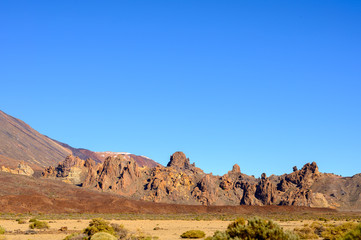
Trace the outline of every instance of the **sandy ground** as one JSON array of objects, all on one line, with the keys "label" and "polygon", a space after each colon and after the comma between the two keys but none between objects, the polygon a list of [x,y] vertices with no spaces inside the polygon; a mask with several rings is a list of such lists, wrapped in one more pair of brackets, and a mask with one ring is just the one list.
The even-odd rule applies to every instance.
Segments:
[{"label": "sandy ground", "polygon": [[[189,230],[201,230],[205,232],[207,236],[211,236],[217,230],[225,230],[230,222],[231,221],[219,221],[221,220],[203,221],[177,220],[111,220],[110,222],[124,225],[125,228],[133,232],[142,232],[146,234],[159,237],[160,240],[179,240],[182,233]],[[75,230],[80,231],[88,226],[90,220],[49,220],[50,229],[46,231],[52,231],[52,234],[48,234],[38,229],[38,234],[30,235],[22,235],[6,234],[4,235],[7,240],[63,240],[68,234],[58,231],[62,227],[66,227],[70,230]],[[0,220],[0,225],[4,227],[8,231],[14,231],[18,230],[25,231],[29,229],[29,224],[19,224],[14,220]],[[303,221],[292,221],[288,222],[280,221],[275,221],[286,230],[292,230],[297,227],[301,227],[305,224],[310,224],[314,221],[308,220]],[[158,230],[154,230],[154,228],[159,228]]]},{"label": "sandy ground", "polygon": [[[190,230],[201,230],[205,232],[207,236],[212,235],[217,230],[224,230],[230,222],[226,221],[195,221],[173,220],[112,220],[111,223],[116,223],[124,225],[125,228],[133,232],[137,232],[140,231],[146,234],[159,237],[160,240],[170,240],[181,239],[180,236],[183,232]],[[54,220],[49,222],[50,230],[54,231],[54,234],[44,234],[40,229],[38,234],[32,235],[19,235],[5,234],[6,240],[62,240],[68,235],[57,230],[65,226],[70,230],[81,230],[88,226],[90,220]],[[14,231],[18,230],[25,231],[29,229],[29,224],[19,224],[13,220],[0,220],[0,225],[4,227],[8,231]],[[154,230],[154,228],[159,228],[159,230]]]}]

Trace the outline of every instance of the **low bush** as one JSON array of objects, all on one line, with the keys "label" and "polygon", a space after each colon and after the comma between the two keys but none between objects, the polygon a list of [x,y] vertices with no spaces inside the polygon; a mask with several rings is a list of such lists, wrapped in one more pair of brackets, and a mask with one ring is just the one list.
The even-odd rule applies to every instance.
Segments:
[{"label": "low bush", "polygon": [[344,240],[361,240],[361,224],[358,225],[358,226],[351,230],[347,232],[344,236],[339,239]]},{"label": "low bush", "polygon": [[0,226],[0,234],[5,234],[6,231],[4,227]]},{"label": "low bush", "polygon": [[246,220],[243,218],[237,218],[235,221],[228,225],[227,229],[230,229],[236,227],[238,225],[244,225],[246,224]]},{"label": "low bush", "polygon": [[322,223],[318,222],[314,222],[309,226],[313,229],[314,229],[315,234],[318,234],[316,235],[321,236],[322,232],[325,231],[326,228]]},{"label": "low bush", "polygon": [[321,236],[326,240],[336,240],[342,237],[346,233],[351,230],[356,229],[354,228],[358,225],[357,224],[352,222],[348,222],[340,225],[330,225],[326,226],[325,230],[321,233]]},{"label": "low bush", "polygon": [[115,224],[116,223],[112,223],[110,224],[113,229],[115,233],[120,239],[124,238],[128,235],[129,231],[126,229],[125,229],[123,225]]},{"label": "low bush", "polygon": [[48,229],[49,227],[48,223],[44,221],[40,221],[36,220],[30,224],[29,227],[32,229]]},{"label": "low bush", "polygon": [[22,219],[17,219],[15,220],[19,223],[17,224],[25,224],[28,222],[26,220]]},{"label": "low bush", "polygon": [[93,236],[95,234],[99,232],[105,232],[115,236],[115,232],[112,226],[108,222],[101,218],[94,218],[96,219],[92,219],[92,220],[89,224],[89,225],[85,230],[84,228],[84,233],[89,236]]},{"label": "low bush", "polygon": [[328,240],[338,240],[342,238],[347,232],[354,229],[357,225],[356,223],[352,222],[348,222],[341,224],[329,224],[317,222],[313,222],[310,226],[306,225],[302,228],[297,228],[293,231],[299,235],[301,239],[316,239],[320,237],[323,239]]},{"label": "low bush", "polygon": [[70,235],[69,235],[62,240],[86,240],[90,238],[87,235],[83,234],[74,233]]},{"label": "low bush", "polygon": [[290,232],[284,230],[277,224],[272,221],[258,218],[254,218],[249,220],[247,224],[243,221],[236,221],[232,223],[228,226],[227,230],[223,232],[219,231],[215,232],[211,240],[222,240],[235,239],[258,240],[294,240],[299,239],[299,236]]},{"label": "low bush", "polygon": [[191,230],[184,232],[181,236],[181,238],[187,238],[196,239],[205,237],[205,233],[203,231],[199,230]]},{"label": "low bush", "polygon": [[118,240],[116,239],[123,240],[154,240],[159,238],[153,237],[139,232],[136,234],[132,234],[126,229],[125,229],[123,225],[115,224],[113,223],[111,224],[107,221],[101,218],[95,218],[90,221],[88,227],[83,230],[82,234],[76,233],[72,234],[63,239],[66,240]]},{"label": "low bush", "polygon": [[117,238],[115,236],[105,232],[97,232],[99,233],[95,233],[90,239],[91,240],[117,240]]},{"label": "low bush", "polygon": [[301,228],[296,228],[295,227],[294,232],[299,235],[301,239],[317,239],[320,237],[315,233],[315,229],[314,229],[309,226],[305,226]]}]

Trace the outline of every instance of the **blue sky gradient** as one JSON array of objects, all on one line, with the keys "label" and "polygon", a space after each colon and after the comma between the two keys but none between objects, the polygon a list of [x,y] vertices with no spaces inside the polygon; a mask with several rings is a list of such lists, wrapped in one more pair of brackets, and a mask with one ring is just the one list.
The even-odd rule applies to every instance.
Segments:
[{"label": "blue sky gradient", "polygon": [[262,172],[280,174],[291,171],[294,165],[300,167],[307,162],[316,161],[321,171],[349,176],[361,172],[361,1],[137,1],[9,1],[0,1],[0,78],[1,84],[0,109],[25,121],[41,133],[76,147],[88,148],[94,151],[123,151],[147,156],[165,165],[174,151],[184,151],[191,161],[207,172],[222,175],[238,162],[242,172],[259,176]]}]

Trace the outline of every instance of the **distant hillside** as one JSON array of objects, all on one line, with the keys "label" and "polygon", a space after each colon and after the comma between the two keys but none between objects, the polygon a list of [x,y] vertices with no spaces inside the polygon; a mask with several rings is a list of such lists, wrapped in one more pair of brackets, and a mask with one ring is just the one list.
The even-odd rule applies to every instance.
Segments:
[{"label": "distant hillside", "polygon": [[144,156],[141,156],[129,153],[121,152],[95,152],[98,158],[99,159],[103,162],[108,157],[113,157],[122,156],[135,161],[140,167],[146,166],[150,168],[157,167],[155,166],[160,166],[162,165],[149,158]]},{"label": "distant hillside", "polygon": [[[63,147],[72,152],[72,156],[73,155],[82,159],[85,160],[88,158],[90,158],[97,162],[102,162],[103,160],[103,159],[99,157],[97,153],[83,148],[75,148],[65,143],[60,142],[56,140],[52,139],[54,141]],[[62,160],[64,160],[63,158]]]},{"label": "distant hillside", "polygon": [[[27,163],[36,170],[40,170],[48,166],[54,166],[65,159],[69,155],[73,155],[81,159],[85,160],[89,157],[98,163],[103,162],[105,158],[103,153],[98,153],[87,149],[70,147],[69,145],[50,138],[38,132],[22,121],[7,114],[0,110],[0,165],[3,165],[11,167],[17,166],[19,161],[23,161]],[[141,166],[153,167],[159,165],[158,163],[146,157],[129,154],[128,157],[134,160]],[[114,155],[118,155],[118,153],[104,152],[107,154]]]},{"label": "distant hillside", "polygon": [[[21,160],[26,162],[33,167],[43,167],[53,165],[62,160],[72,152],[61,146],[57,143],[33,129],[28,124],[1,111],[0,112],[0,155],[4,156],[0,160],[3,163],[9,163],[9,158],[19,161]],[[7,161],[3,160],[6,158]]]}]

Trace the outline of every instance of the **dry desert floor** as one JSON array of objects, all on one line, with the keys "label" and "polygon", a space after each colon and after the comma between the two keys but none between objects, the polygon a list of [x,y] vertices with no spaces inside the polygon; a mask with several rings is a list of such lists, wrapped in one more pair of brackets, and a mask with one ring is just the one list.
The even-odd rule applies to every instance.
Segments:
[{"label": "dry desert floor", "polygon": [[[124,225],[125,228],[133,232],[142,232],[148,235],[156,236],[161,240],[179,240],[182,233],[189,230],[201,230],[205,232],[207,236],[211,236],[217,230],[225,230],[230,222],[231,221],[212,220],[208,221],[184,220],[111,220],[110,222]],[[50,229],[45,231],[37,230],[37,234],[16,234],[16,230],[25,231],[29,230],[29,223],[23,224],[19,224],[14,220],[0,220],[0,225],[4,227],[9,233],[9,231],[13,232],[2,235],[8,240],[62,240],[73,231],[80,231],[88,226],[90,220],[52,220],[46,221],[49,223]],[[296,227],[302,226],[306,223],[311,223],[311,220],[307,220],[303,221],[291,221],[287,222],[283,221],[276,221],[285,229],[292,230]],[[62,227],[68,227],[68,233],[65,233],[58,230]]]}]

